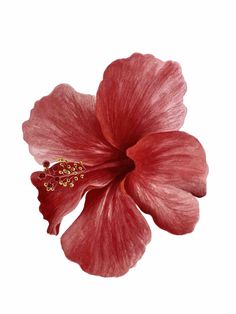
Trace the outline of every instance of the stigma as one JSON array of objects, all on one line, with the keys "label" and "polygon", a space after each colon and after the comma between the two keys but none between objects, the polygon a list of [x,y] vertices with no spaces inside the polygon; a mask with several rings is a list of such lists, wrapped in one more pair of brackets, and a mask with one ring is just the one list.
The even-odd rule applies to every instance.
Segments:
[{"label": "stigma", "polygon": [[56,163],[50,167],[49,161],[44,160],[43,164],[44,170],[40,172],[38,178],[43,181],[43,184],[47,192],[52,192],[61,187],[66,188],[73,188],[77,184],[79,180],[84,178],[85,167],[82,161],[76,162],[72,162],[67,160],[63,158],[59,158]]}]

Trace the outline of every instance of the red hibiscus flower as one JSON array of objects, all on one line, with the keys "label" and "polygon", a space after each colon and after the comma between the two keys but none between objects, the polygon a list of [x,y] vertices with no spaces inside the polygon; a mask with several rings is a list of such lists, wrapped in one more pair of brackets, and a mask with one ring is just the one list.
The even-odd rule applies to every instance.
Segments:
[{"label": "red hibiscus flower", "polygon": [[[151,231],[140,210],[151,215],[158,226],[174,234],[184,234],[192,231],[199,217],[199,208],[197,198],[206,195],[206,178],[208,170],[204,151],[198,140],[187,133],[178,131],[184,122],[186,111],[183,101],[186,87],[179,64],[171,61],[163,62],[150,55],[133,54],[130,58],[114,61],[106,70],[95,97],[78,93],[68,85],[58,85],[51,94],[37,101],[28,121],[23,124],[24,139],[29,145],[30,153],[45,167],[44,171],[34,172],[31,177],[33,183],[39,191],[40,210],[44,218],[49,221],[48,233],[57,235],[62,218],[75,208],[85,193],[87,193],[84,208],[81,214],[62,236],[61,241],[62,247],[67,258],[79,264],[83,270],[91,274],[103,276],[122,276],[140,259],[151,236]],[[57,163],[59,157],[64,157]],[[49,162],[53,162],[51,168]]]}]

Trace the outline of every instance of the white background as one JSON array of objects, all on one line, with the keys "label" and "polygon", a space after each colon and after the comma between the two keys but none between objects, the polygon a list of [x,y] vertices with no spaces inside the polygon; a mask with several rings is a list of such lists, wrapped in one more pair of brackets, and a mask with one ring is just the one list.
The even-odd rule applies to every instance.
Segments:
[{"label": "white background", "polygon": [[[0,313],[103,313],[153,313],[168,314],[223,313],[230,314],[236,313],[236,263],[235,254],[236,231],[235,210],[236,171],[235,140],[236,129],[235,116],[236,65],[235,32],[236,27],[234,1],[68,1],[22,1],[0,0],[0,89],[1,165],[0,268]],[[30,173],[41,168],[32,158],[22,138],[21,123],[29,117],[29,113],[35,101],[48,93],[59,83],[66,82],[82,93],[95,93],[105,68],[110,62],[118,58],[127,57],[134,52],[150,53],[163,60],[171,59],[180,62],[189,88],[184,101],[189,111],[183,129],[200,139],[206,149],[210,172],[208,179],[208,195],[200,200],[201,218],[193,234],[182,236],[174,236],[157,228],[148,216],[153,238],[144,255],[135,268],[123,277],[107,279],[86,274],[75,264],[68,261],[61,250],[59,238],[46,233],[47,224],[38,211],[37,191],[29,181]],[[82,209],[78,208],[74,213],[65,219],[61,231],[65,230]]]}]

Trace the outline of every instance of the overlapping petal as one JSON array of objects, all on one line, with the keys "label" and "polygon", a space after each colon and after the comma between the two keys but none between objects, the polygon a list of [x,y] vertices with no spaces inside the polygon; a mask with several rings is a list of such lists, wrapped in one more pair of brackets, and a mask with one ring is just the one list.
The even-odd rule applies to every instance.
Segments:
[{"label": "overlapping petal", "polygon": [[108,141],[118,148],[124,150],[134,144],[145,135],[150,133],[177,130],[182,126],[186,113],[186,109],[183,103],[183,99],[186,89],[186,85],[181,72],[179,64],[171,61],[163,62],[151,55],[143,55],[137,53],[126,59],[122,59],[115,61],[109,65],[104,74],[103,80],[100,85],[97,93],[96,108],[96,112],[102,128],[104,135]]},{"label": "overlapping petal", "polygon": [[51,192],[46,190],[43,180],[39,176],[41,172],[34,172],[31,177],[32,182],[39,191],[38,198],[40,202],[40,211],[43,215],[44,219],[46,219],[49,223],[47,231],[48,233],[57,235],[59,231],[60,224],[64,216],[73,210],[77,205],[84,194],[86,192],[92,189],[100,188],[105,186],[110,183],[114,179],[118,172],[113,168],[106,168],[97,170],[87,169],[85,176],[76,183],[73,188],[61,186],[58,184],[55,190]]},{"label": "overlapping petal", "polygon": [[191,232],[194,228],[199,218],[199,208],[197,199],[187,192],[169,185],[164,185],[163,183],[146,178],[134,174],[127,177],[125,185],[127,191],[132,197],[143,212],[151,215],[155,223],[161,228],[174,234],[183,234]]},{"label": "overlapping petal", "polygon": [[58,86],[47,96],[36,102],[34,109],[31,112],[30,119],[23,124],[24,139],[29,145],[30,151],[37,161],[41,164],[44,160],[55,161],[60,157],[74,161],[83,160],[89,165],[99,164],[112,159],[116,158],[117,151],[106,141],[103,135],[98,121],[95,115],[95,98],[90,95],[85,95],[78,93],[69,85],[63,84]]},{"label": "overlapping petal", "polygon": [[140,259],[144,252],[146,244],[150,241],[151,233],[149,227],[130,196],[121,190],[118,182],[114,182],[107,187],[92,191],[87,194],[84,210],[78,218],[64,234],[61,240],[63,249],[67,257],[71,260],[78,263],[85,271],[91,274],[103,276],[120,276],[124,274]]},{"label": "overlapping petal", "polygon": [[151,180],[152,178],[163,184],[171,185],[189,192],[198,197],[203,197],[206,193],[206,179],[208,172],[208,168],[204,149],[198,140],[185,132],[175,131],[173,132],[155,133],[147,136],[142,139],[134,146],[127,150],[127,155],[134,160],[136,172]]},{"label": "overlapping petal", "polygon": [[206,194],[206,177],[208,172],[208,168],[206,162],[205,153],[200,143],[193,137],[183,132],[177,132],[156,133],[148,135],[127,151],[128,156],[135,161],[135,170],[127,176],[125,183],[125,187],[127,191],[133,198],[140,208],[146,213],[151,214],[157,225],[170,232],[177,234],[187,233],[192,231],[198,219],[199,214],[198,201],[191,195],[202,196]]}]

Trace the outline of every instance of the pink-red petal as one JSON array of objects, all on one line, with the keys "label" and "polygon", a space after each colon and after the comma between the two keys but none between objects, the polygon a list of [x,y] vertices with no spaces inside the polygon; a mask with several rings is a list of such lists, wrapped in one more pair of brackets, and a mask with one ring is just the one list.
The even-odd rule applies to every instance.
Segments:
[{"label": "pink-red petal", "polygon": [[186,89],[186,85],[179,64],[171,61],[163,62],[151,55],[144,55],[135,53],[131,57],[114,61],[104,72],[104,76],[97,93],[96,108],[96,113],[101,125],[104,135],[108,141],[118,148],[123,150],[133,145],[145,135],[150,133],[177,130],[182,126],[186,113],[186,109],[183,103],[183,99]]},{"label": "pink-red petal", "polygon": [[155,133],[148,135],[142,139],[134,146],[127,150],[127,155],[135,161],[135,170],[126,177],[125,184],[125,189],[143,211],[151,215],[158,226],[166,230],[175,234],[181,234],[191,232],[198,220],[199,212],[198,203],[193,195],[200,197],[205,195],[206,191],[206,178],[208,171],[205,154],[204,150],[198,140],[186,133],[175,131],[177,132]]},{"label": "pink-red petal", "polygon": [[151,215],[155,223],[161,228],[173,234],[184,234],[192,232],[199,218],[199,208],[197,199],[187,192],[169,185],[164,185],[160,182],[150,180],[134,174],[127,177],[125,184],[125,189],[132,197],[141,210],[146,213]]},{"label": "pink-red petal", "polygon": [[44,185],[45,180],[39,177],[42,172],[34,172],[31,177],[32,182],[34,186],[38,189],[38,200],[40,201],[40,205],[39,209],[43,216],[49,223],[47,231],[49,234],[53,234],[57,235],[59,231],[60,224],[64,216],[73,210],[77,205],[81,199],[85,192],[95,188],[100,188],[105,186],[110,183],[114,179],[118,172],[113,168],[94,170],[88,168],[88,166],[83,179],[80,179],[75,183],[73,188],[69,187],[69,184],[65,187],[58,184],[54,191],[47,191]]},{"label": "pink-red petal", "polygon": [[34,108],[31,112],[30,119],[23,124],[24,139],[29,144],[29,148],[31,153],[39,163],[48,160],[54,162],[60,157],[74,161],[83,160],[88,165],[100,164],[108,160],[114,159],[117,151],[106,141],[103,135],[98,121],[95,115],[95,100],[94,96],[81,94],[77,92],[70,86],[65,84],[61,84],[54,89],[49,95],[36,102]]},{"label": "pink-red petal", "polygon": [[152,178],[163,184],[171,185],[189,192],[198,197],[203,197],[206,193],[206,180],[208,172],[208,167],[206,161],[205,151],[199,141],[194,137],[184,132],[177,131],[175,132],[155,133],[147,136],[142,139],[134,146],[127,150],[127,154],[135,163],[135,171],[148,179]]},{"label": "pink-red petal", "polygon": [[120,276],[126,273],[140,259],[144,252],[146,244],[150,241],[151,233],[149,227],[130,196],[129,196],[121,190],[118,183],[112,183],[107,187],[102,189],[90,191],[87,195],[84,210],[78,218],[64,234],[61,239],[62,247],[67,258],[79,264],[83,270],[91,274],[107,277],[114,276]]}]

